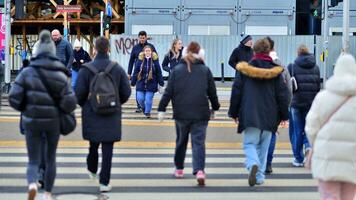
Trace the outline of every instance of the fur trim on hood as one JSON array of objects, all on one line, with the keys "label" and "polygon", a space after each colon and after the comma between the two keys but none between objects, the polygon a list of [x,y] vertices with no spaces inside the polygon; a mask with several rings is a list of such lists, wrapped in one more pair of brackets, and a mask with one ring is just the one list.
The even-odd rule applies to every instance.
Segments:
[{"label": "fur trim on hood", "polygon": [[[152,57],[154,61],[158,60],[158,56],[156,52],[153,52],[152,55]],[[144,53],[145,52],[141,52],[138,57],[140,59],[138,60],[143,60],[145,56]]]},{"label": "fur trim on hood", "polygon": [[236,69],[242,73],[243,74],[252,78],[265,79],[272,79],[276,77],[283,72],[284,68],[280,66],[276,66],[269,69],[260,68],[253,66],[246,62],[241,62],[236,65]]}]

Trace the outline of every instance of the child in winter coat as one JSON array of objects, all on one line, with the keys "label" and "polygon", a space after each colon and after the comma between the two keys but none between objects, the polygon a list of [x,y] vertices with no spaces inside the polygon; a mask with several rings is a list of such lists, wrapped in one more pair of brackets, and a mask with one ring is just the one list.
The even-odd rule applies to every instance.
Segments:
[{"label": "child in winter coat", "polygon": [[305,130],[309,140],[313,147],[311,159],[311,168],[313,177],[319,180],[319,191],[322,199],[345,200],[353,200],[356,192],[356,136],[355,132],[356,126],[356,118],[354,114],[356,111],[356,66],[355,59],[350,55],[343,55],[338,58],[334,71],[334,75],[326,82],[325,90],[318,93],[307,116]]}]

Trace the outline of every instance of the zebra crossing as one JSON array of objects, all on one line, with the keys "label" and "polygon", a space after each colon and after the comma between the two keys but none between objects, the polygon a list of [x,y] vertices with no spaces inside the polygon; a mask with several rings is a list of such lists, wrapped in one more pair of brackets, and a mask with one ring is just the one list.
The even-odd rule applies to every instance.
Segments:
[{"label": "zebra crossing", "polygon": [[[290,149],[280,149],[276,150],[273,167],[273,174],[266,177],[265,185],[249,187],[247,181],[248,174],[243,165],[244,159],[243,151],[239,149],[207,149],[206,168],[206,187],[201,188],[196,185],[195,178],[192,174],[191,150],[187,151],[185,174],[184,179],[176,179],[172,176],[173,170],[173,160],[174,148],[120,147],[120,144],[115,147],[112,167],[111,184],[113,188],[111,193],[99,194],[98,182],[89,178],[86,168],[86,162],[87,148],[81,147],[59,147],[57,151],[57,176],[54,189],[56,199],[131,199],[240,199],[247,199],[251,200],[264,199],[318,199],[316,183],[305,168],[294,168],[291,164],[292,157]],[[0,147],[0,195],[2,200],[25,199],[27,190],[26,175],[26,168],[27,158],[25,145],[21,147]]]}]

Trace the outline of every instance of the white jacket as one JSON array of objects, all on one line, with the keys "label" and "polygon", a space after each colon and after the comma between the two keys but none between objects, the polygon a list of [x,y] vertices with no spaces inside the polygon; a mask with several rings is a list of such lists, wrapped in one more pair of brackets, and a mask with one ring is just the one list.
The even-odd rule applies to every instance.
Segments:
[{"label": "white jacket", "polygon": [[[325,90],[318,93],[314,100],[306,119],[306,125],[305,130],[309,140],[312,144],[314,153],[312,159],[312,173],[314,178],[320,179],[326,181],[339,181],[350,182],[356,184],[356,95],[356,64],[354,58],[349,55],[342,55],[337,61],[333,76],[326,83]],[[351,98],[333,114],[332,114],[337,108],[349,95]],[[328,117],[333,116],[326,122]]]}]

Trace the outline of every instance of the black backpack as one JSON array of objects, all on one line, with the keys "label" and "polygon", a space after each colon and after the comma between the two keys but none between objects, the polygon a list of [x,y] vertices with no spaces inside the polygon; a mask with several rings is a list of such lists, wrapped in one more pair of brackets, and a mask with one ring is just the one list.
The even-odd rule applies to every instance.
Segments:
[{"label": "black backpack", "polygon": [[110,72],[118,63],[110,61],[106,67],[104,71],[99,71],[95,66],[90,63],[87,63],[82,66],[90,70],[94,75],[94,76],[90,83],[88,99],[91,106],[94,112],[95,113],[101,115],[109,115],[115,113],[117,110],[119,99],[118,88],[110,73]]}]

